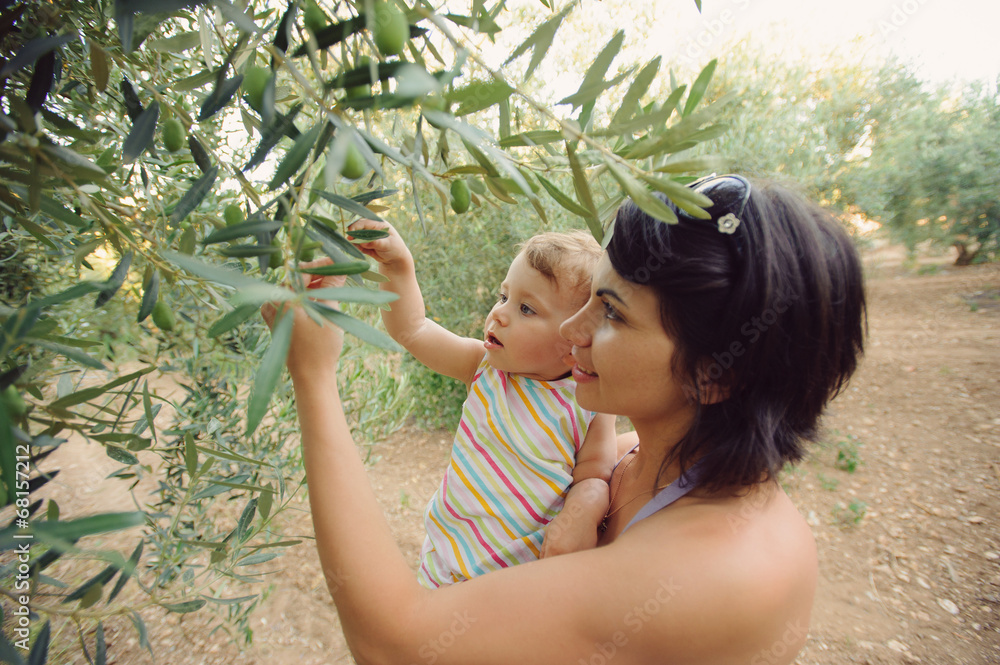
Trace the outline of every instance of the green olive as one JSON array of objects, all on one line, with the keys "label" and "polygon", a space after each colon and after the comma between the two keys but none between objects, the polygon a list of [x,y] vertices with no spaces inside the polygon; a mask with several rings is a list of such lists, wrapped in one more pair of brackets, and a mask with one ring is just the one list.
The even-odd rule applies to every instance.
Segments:
[{"label": "green olive", "polygon": [[189,224],[186,228],[182,226],[182,232],[178,247],[178,249],[182,254],[190,255],[194,254],[196,248],[198,228]]},{"label": "green olive", "polygon": [[450,188],[451,196],[450,204],[455,213],[460,214],[464,213],[470,208],[471,197],[468,185],[464,179],[458,179],[453,181]]},{"label": "green olive", "polygon": [[284,255],[281,241],[276,237],[271,240],[271,246],[278,248],[278,251],[270,254],[269,258],[268,267],[273,270],[276,270],[284,265]]},{"label": "green olive", "polygon": [[243,222],[245,220],[241,207],[236,204],[228,204],[224,210],[224,219],[227,226],[232,226]]},{"label": "green olive", "polygon": [[162,128],[164,147],[170,152],[176,152],[182,149],[185,144],[185,136],[186,134],[184,126],[181,121],[175,118],[170,118],[165,121]]},{"label": "green olive", "polygon": [[272,75],[271,69],[258,66],[254,66],[249,68],[245,71],[242,86],[251,107],[259,111],[263,108],[263,95]]},{"label": "green olive", "polygon": [[14,385],[9,385],[0,396],[8,412],[12,417],[17,418],[23,417],[27,412],[27,405],[18,390]]},{"label": "green olive", "polygon": [[308,262],[313,260],[317,243],[311,242],[307,242],[298,248],[297,259],[302,262]]},{"label": "green olive", "polygon": [[163,331],[168,332],[173,330],[175,325],[175,317],[173,312],[164,300],[157,300],[152,311],[152,319],[155,325]]},{"label": "green olive", "polygon": [[305,27],[315,34],[327,26],[328,22],[326,15],[316,2],[307,2],[304,12],[304,21]]},{"label": "green olive", "polygon": [[[345,91],[347,99],[353,99],[361,97],[366,97],[371,95],[371,84],[361,84],[355,86],[347,87]],[[368,69],[371,63],[369,56],[361,56],[355,61],[354,65],[355,69],[359,69],[363,68]]]},{"label": "green olive", "polygon": [[401,53],[410,35],[409,23],[401,8],[392,0],[376,0],[374,11],[373,39],[376,46],[384,56],[397,55]]},{"label": "green olive", "polygon": [[344,178],[355,180],[363,176],[368,171],[368,166],[360,152],[354,145],[349,145],[343,166],[341,170],[341,174]]}]

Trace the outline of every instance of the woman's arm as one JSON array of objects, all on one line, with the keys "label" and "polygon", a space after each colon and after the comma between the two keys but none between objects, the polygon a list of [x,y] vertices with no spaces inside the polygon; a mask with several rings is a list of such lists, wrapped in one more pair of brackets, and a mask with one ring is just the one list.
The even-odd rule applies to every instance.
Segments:
[{"label": "woman's arm", "polygon": [[[313,323],[301,310],[294,310],[295,322],[288,364],[295,388],[312,513],[321,564],[352,652],[359,663],[482,664],[574,664],[601,655],[623,665],[678,659],[703,663],[693,656],[719,631],[727,629],[727,603],[712,600],[745,596],[729,576],[697,574],[712,558],[691,555],[703,538],[689,538],[683,523],[675,530],[659,515],[608,546],[517,566],[434,591],[421,588],[394,541],[371,488],[342,410],[335,372],[342,339],[338,329]],[[722,519],[723,538],[730,531]]]},{"label": "woman's arm", "polygon": [[[601,635],[601,619],[594,615],[591,585],[580,585],[580,580],[609,564],[583,561],[546,571],[506,570],[437,591],[422,588],[397,547],[372,490],[343,412],[335,373],[342,342],[341,332],[331,326],[319,326],[296,308],[292,342],[287,362],[294,384],[316,541],[324,574],[340,616],[347,641],[359,663],[555,663],[572,653],[588,658],[591,637]],[[273,319],[273,307],[264,314]]]}]

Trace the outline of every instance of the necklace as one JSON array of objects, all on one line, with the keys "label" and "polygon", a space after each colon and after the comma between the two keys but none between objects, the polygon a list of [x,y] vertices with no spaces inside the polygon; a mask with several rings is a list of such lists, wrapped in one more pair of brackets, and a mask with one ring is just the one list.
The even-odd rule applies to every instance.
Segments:
[{"label": "necklace", "polygon": [[638,494],[613,510],[611,510],[625,476],[632,463],[638,457],[635,453],[625,466],[622,472],[619,476],[619,481],[614,490],[612,491],[609,503],[609,507],[599,527],[599,531],[603,534],[607,531],[607,525],[608,519],[627,506],[638,499],[646,495],[665,488],[667,486],[657,487],[651,490],[646,490]]}]

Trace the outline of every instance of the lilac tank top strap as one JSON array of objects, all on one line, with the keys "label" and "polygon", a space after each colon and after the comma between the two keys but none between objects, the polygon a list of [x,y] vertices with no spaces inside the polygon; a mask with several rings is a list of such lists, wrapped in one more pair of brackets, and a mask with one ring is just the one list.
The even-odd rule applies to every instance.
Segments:
[{"label": "lilac tank top strap", "polygon": [[637,522],[648,517],[671,504],[684,496],[696,486],[700,476],[698,463],[695,463],[675,481],[658,493],[646,503],[621,532],[622,534]]}]

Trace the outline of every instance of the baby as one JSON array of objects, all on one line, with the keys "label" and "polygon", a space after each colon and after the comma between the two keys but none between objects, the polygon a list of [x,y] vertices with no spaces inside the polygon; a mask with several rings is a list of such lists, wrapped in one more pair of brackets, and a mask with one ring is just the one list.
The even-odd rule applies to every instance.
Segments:
[{"label": "baby", "polygon": [[[602,251],[586,232],[544,233],[527,240],[511,264],[485,325],[484,339],[461,338],[427,318],[410,251],[394,228],[385,223],[361,221],[350,228],[385,229],[390,237],[357,245],[380,264],[380,272],[389,280],[380,286],[400,296],[381,316],[390,335],[429,369],[464,382],[469,389],[445,477],[425,511],[426,538],[422,549],[419,575],[422,585],[432,588],[457,582],[494,570],[548,556],[596,546],[597,526],[608,508],[607,483],[617,455],[613,417],[585,411],[575,403],[575,383],[566,364],[572,345],[559,334],[560,325],[587,301],[592,273]],[[567,495],[568,488],[588,482]]]}]

